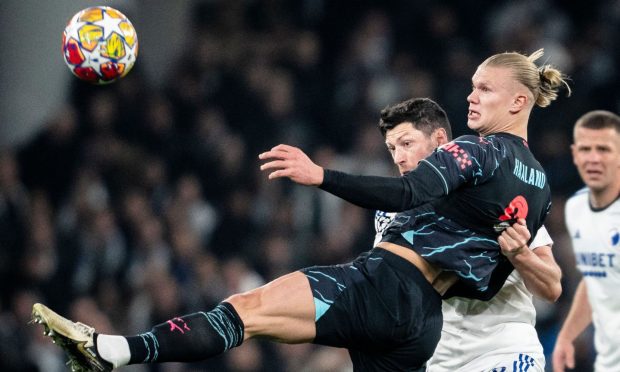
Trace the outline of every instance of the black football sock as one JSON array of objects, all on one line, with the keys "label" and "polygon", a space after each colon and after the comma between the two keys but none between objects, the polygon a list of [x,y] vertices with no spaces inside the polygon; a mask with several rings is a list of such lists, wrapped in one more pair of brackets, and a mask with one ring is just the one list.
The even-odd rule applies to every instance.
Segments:
[{"label": "black football sock", "polygon": [[127,337],[131,354],[129,364],[170,362],[189,362],[201,360],[220,354],[231,348],[238,346],[243,342],[244,332],[244,324],[231,304],[223,302],[208,312],[199,312],[174,318],[156,326],[151,331],[135,336]]}]

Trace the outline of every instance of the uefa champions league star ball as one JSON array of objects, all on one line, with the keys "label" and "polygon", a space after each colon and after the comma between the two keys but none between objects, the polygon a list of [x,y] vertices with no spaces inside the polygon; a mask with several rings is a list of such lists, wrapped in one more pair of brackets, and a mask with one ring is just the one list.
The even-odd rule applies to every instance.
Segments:
[{"label": "uefa champions league star ball", "polygon": [[74,15],[68,23],[63,33],[62,42],[62,48],[65,62],[73,74],[81,79],[94,84],[108,84],[121,78],[129,72],[135,63],[138,53],[138,41],[136,32],[132,24],[127,17],[118,10],[105,6],[88,7]]}]

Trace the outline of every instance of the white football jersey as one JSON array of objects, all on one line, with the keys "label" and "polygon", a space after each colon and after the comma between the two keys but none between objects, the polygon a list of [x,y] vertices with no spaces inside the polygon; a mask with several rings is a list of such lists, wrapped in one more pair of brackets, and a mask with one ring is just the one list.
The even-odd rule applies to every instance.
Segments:
[{"label": "white football jersey", "polygon": [[594,343],[597,353],[595,364],[595,371],[607,371],[618,370],[620,363],[620,296],[618,290],[620,286],[620,264],[618,254],[620,250],[620,201],[616,201],[606,208],[596,210],[591,207],[589,201],[589,190],[585,188],[578,192],[567,201],[565,208],[565,219],[568,231],[571,237],[577,267],[581,272],[586,285],[589,301],[591,306],[594,329]]},{"label": "white football jersey", "polygon": [[[531,371],[544,371],[545,362],[543,349],[535,329],[536,312],[532,300],[532,295],[527,289],[519,273],[515,270],[510,275],[501,290],[489,302],[455,297],[441,302],[444,320],[441,338],[433,356],[427,363],[427,372],[482,371],[491,371],[496,367],[507,366],[521,368]],[[375,245],[379,242],[385,229],[395,214],[377,211],[375,215],[375,226],[376,230]],[[546,245],[552,245],[553,241],[544,226],[537,232],[530,249]]]}]

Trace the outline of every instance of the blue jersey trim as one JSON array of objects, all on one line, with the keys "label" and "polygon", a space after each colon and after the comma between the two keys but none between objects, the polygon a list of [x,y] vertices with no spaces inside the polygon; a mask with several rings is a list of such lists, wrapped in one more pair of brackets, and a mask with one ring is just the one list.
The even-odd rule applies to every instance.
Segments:
[{"label": "blue jersey trim", "polygon": [[431,163],[425,159],[423,159],[419,162],[423,163],[422,162],[428,165],[434,170],[436,174],[438,174],[443,182],[444,186],[444,190],[447,195],[449,191],[447,182],[445,178],[441,172]]}]

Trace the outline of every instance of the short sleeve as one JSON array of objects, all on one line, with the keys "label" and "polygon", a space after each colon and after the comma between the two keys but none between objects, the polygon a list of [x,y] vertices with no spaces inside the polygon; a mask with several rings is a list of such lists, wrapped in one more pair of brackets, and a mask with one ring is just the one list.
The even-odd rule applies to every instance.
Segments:
[{"label": "short sleeve", "polygon": [[529,247],[532,250],[542,246],[551,246],[553,245],[553,241],[549,234],[544,225],[537,231],[537,232]]}]

